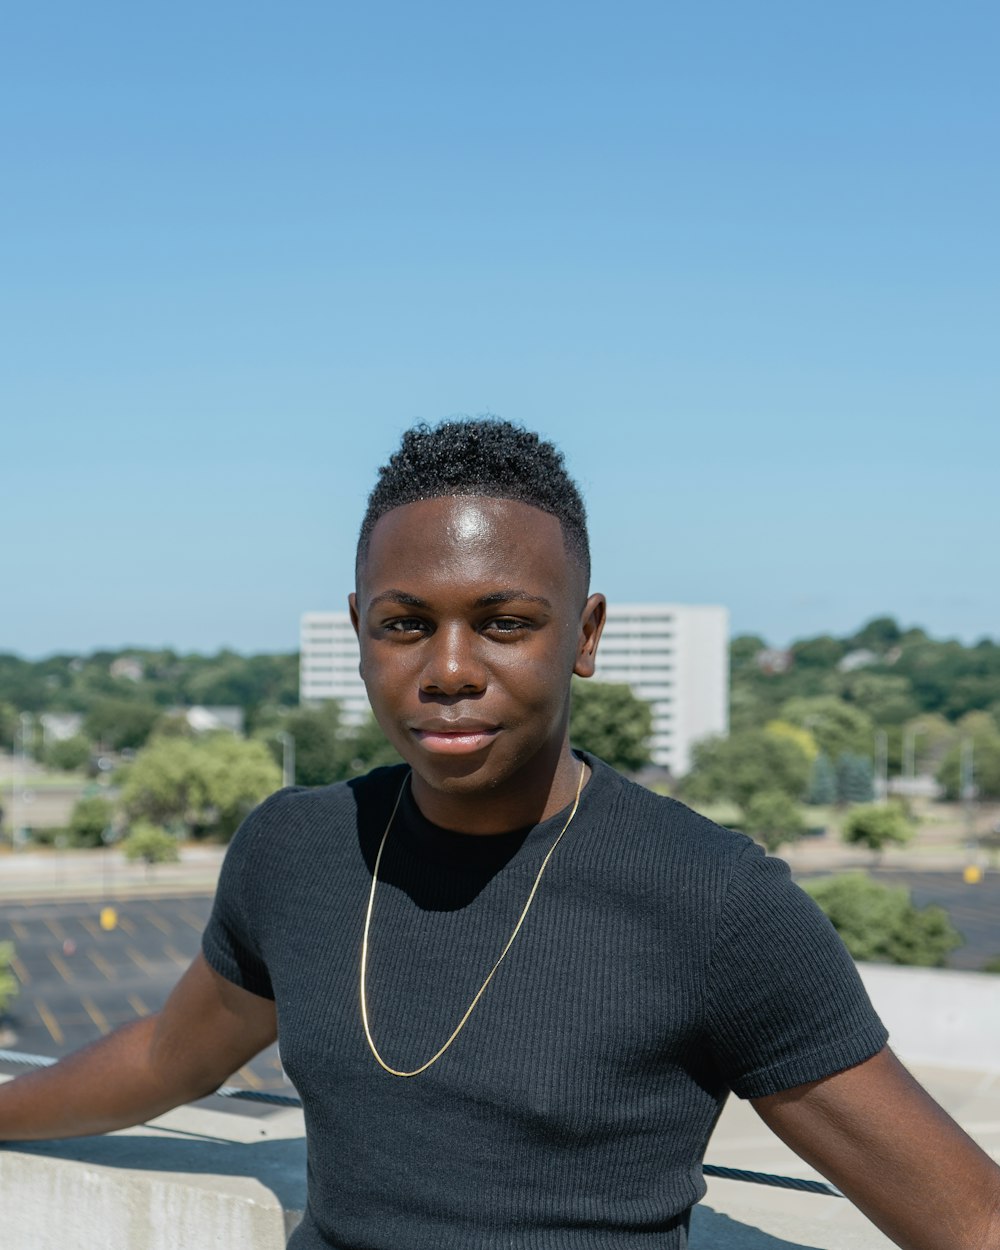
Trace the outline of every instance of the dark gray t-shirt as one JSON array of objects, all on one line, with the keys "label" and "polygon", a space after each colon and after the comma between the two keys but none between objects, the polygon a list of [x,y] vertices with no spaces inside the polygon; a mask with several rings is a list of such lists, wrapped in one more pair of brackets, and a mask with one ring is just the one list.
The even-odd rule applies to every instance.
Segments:
[{"label": "dark gray t-shirt", "polygon": [[[381,769],[347,784],[279,792],[250,815],[230,846],[204,943],[205,958],[226,979],[277,1002],[282,1060],[306,1108],[310,1196],[306,1217],[289,1244],[297,1250],[635,1250],[684,1248],[690,1209],[705,1191],[700,1164],[726,1095],[762,1096],[843,1070],[876,1054],[887,1040],[849,957],[825,917],[790,880],[787,869],[748,840],[622,778],[596,759],[594,767],[577,815],[553,856],[520,935],[462,1032],[438,1063],[412,1080],[389,1075],[376,1064],[363,1033],[359,1005],[359,955],[374,857],[406,769]],[[497,958],[568,811],[529,829],[486,839],[448,832],[424,820],[406,789],[383,856],[371,932],[368,996],[372,1034],[387,1064],[407,1071],[425,1062],[447,1039]]]}]

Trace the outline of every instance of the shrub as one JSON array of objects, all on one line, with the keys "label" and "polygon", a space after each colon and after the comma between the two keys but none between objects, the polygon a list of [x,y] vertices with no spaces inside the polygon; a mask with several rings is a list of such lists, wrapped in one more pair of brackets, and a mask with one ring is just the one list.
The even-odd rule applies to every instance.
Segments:
[{"label": "shrub", "polygon": [[2,1015],[11,999],[15,997],[19,991],[19,985],[9,968],[15,953],[13,942],[3,940],[0,944],[0,1015]]},{"label": "shrub", "polygon": [[852,873],[808,882],[803,886],[829,918],[853,957],[857,960],[932,967],[944,966],[951,951],[963,944],[963,936],[953,927],[945,910],[934,904],[918,908],[912,903],[910,893],[905,887],[884,886],[862,873]]},{"label": "shrub", "polygon": [[122,844],[122,850],[129,861],[143,860],[148,866],[165,862],[177,862],[180,857],[177,840],[165,830],[147,822],[139,821],[132,827],[132,831]]}]

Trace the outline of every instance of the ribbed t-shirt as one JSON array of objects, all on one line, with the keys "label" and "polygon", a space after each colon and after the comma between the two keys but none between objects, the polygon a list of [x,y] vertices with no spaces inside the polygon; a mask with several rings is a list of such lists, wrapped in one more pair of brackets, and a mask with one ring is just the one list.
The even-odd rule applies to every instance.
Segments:
[{"label": "ribbed t-shirt", "polygon": [[[791,882],[787,868],[747,838],[628,781],[597,759],[586,757],[593,770],[575,818],[552,857],[520,934],[463,1030],[441,1059],[418,1077],[398,1078],[378,1067],[364,1036],[359,1004],[360,948],[375,855],[407,770],[400,765],[326,788],[280,790],[247,818],[229,848],[203,946],[206,959],[225,979],[276,1002],[282,1061],[304,1104],[308,1155],[308,1205],[289,1246],[306,1250],[682,1250],[691,1207],[705,1193],[701,1167],[707,1143],[729,1090],[754,1098],[830,1075],[877,1054],[887,1038],[841,941],[815,904]],[[406,787],[383,854],[371,927],[367,989],[372,1036],[388,1065],[407,1071],[425,1062],[451,1033],[499,955],[569,809],[527,830],[479,837],[443,830],[424,819]]]}]

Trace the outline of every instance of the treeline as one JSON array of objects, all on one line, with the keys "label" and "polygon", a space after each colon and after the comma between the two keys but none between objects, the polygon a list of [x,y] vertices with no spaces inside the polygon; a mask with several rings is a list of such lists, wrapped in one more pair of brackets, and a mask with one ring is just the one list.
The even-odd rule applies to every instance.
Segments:
[{"label": "treeline", "polygon": [[[10,750],[19,731],[21,713],[32,714],[35,736],[28,748],[37,755],[45,748],[38,719],[41,713],[77,713],[83,716],[82,738],[111,752],[142,747],[170,709],[200,706],[238,707],[243,711],[246,732],[253,733],[259,724],[298,704],[298,653],[243,656],[227,649],[212,656],[130,648],[116,651],[98,651],[85,656],[59,655],[32,662],[10,654],[0,654],[0,745]],[[63,748],[52,764],[75,768],[74,748]],[[73,745],[78,757],[84,748],[78,743]]]}]

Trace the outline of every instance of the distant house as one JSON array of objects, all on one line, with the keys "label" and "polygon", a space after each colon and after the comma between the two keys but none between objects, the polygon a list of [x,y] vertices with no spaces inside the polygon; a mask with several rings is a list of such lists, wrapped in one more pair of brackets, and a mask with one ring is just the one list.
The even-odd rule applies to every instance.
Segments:
[{"label": "distant house", "polygon": [[837,669],[841,672],[849,672],[866,667],[879,662],[880,657],[872,650],[861,648],[849,652],[838,662]]},{"label": "distant house", "polygon": [[237,706],[216,706],[212,707],[198,705],[189,707],[176,707],[169,709],[169,715],[184,720],[194,733],[226,731],[241,737],[244,732],[245,719],[244,710]]},{"label": "distant house", "polygon": [[81,733],[84,718],[82,714],[73,712],[47,712],[41,714],[39,718],[42,728],[45,742],[50,744],[54,742],[64,741],[74,737]]},{"label": "distant house", "polygon": [[794,661],[792,650],[772,648],[763,648],[756,653],[754,661],[759,670],[767,675],[783,674],[792,668]]},{"label": "distant house", "polygon": [[134,657],[128,656],[122,656],[113,661],[109,667],[109,674],[116,679],[124,679],[136,682],[141,681],[145,674],[144,666],[141,661]]}]

